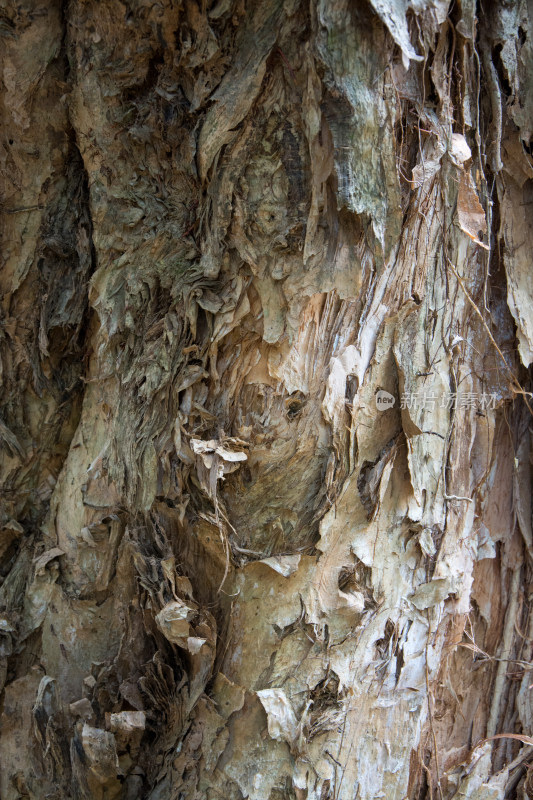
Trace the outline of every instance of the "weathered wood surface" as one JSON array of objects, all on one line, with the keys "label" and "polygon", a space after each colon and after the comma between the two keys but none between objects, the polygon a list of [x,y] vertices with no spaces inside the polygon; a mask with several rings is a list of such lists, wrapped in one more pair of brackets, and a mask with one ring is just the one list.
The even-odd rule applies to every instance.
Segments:
[{"label": "weathered wood surface", "polygon": [[[335,800],[532,797],[526,764],[533,734],[531,698],[531,414],[529,366],[533,360],[532,207],[533,70],[530,5],[524,0],[488,3],[406,0],[221,0],[217,2],[4,0],[0,17],[2,97],[2,267],[0,271],[0,687],[0,794],[1,798]],[[377,398],[390,395],[395,403],[381,411]]]}]

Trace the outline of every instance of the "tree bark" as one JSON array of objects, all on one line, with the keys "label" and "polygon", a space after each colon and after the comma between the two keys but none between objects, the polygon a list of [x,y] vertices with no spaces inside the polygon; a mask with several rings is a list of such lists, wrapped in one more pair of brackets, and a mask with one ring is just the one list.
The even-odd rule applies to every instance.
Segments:
[{"label": "tree bark", "polygon": [[533,361],[532,206],[533,199],[531,3],[373,0],[220,0],[216,2],[132,0],[4,0],[2,7],[2,206],[0,462],[0,795],[3,800],[46,798],[185,800],[374,800],[532,798],[528,761],[533,751],[531,569],[531,365]]}]

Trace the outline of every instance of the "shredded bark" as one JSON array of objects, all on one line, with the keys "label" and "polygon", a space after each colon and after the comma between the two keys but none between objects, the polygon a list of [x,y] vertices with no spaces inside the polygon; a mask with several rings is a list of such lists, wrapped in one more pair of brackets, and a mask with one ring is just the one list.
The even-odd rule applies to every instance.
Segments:
[{"label": "shredded bark", "polygon": [[350,0],[221,0],[217,2],[5,0],[0,11],[2,77],[0,335],[0,791],[1,799],[324,800],[522,799],[531,795],[533,617],[529,611],[533,537],[531,516],[532,204],[533,60],[528,2]]}]

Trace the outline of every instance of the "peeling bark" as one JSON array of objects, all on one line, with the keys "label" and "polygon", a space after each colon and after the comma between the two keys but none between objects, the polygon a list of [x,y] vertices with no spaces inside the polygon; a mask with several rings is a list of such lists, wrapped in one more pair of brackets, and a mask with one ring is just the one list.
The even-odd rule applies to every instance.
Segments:
[{"label": "peeling bark", "polygon": [[531,271],[532,119],[531,6],[524,0],[488,4],[378,0],[162,2],[6,2],[2,6],[2,268],[0,272],[0,691],[1,800],[25,798],[240,800],[504,799],[533,797],[528,763],[532,750],[530,581],[533,544],[531,512],[531,381],[533,331]]}]

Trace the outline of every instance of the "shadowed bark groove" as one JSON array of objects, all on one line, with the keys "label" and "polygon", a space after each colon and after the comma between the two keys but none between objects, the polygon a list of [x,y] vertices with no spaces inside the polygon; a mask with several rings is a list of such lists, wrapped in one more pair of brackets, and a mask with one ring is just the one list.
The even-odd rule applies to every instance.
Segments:
[{"label": "shadowed bark groove", "polygon": [[530,208],[533,194],[531,9],[528,3],[371,0],[221,0],[217,2],[129,0],[4,0],[0,8],[2,77],[0,335],[0,789],[1,799],[300,800],[492,800],[533,796],[528,761],[533,751],[530,592],[532,550],[530,365],[533,361]]}]

